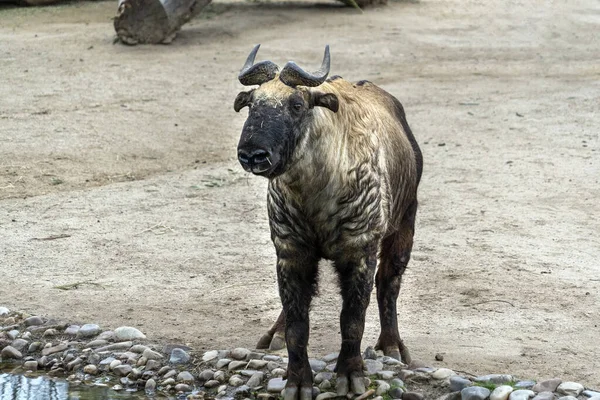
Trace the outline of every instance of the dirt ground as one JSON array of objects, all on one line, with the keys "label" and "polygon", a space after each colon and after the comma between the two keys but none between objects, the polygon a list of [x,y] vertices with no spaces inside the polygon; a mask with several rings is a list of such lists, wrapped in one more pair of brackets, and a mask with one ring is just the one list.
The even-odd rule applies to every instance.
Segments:
[{"label": "dirt ground", "polygon": [[[113,43],[112,18],[117,2],[73,3],[43,8],[0,8],[0,306],[112,328],[125,324],[136,326],[156,340],[191,344],[198,349],[252,347],[280,310],[265,208],[266,180],[245,174],[235,160],[235,149],[245,114],[232,111],[233,99],[242,87],[235,78],[253,44],[263,43],[258,57],[282,64],[292,58],[308,69],[319,67],[325,43],[332,46],[332,72],[350,80],[369,79],[397,96],[404,104],[410,124],[423,150],[425,161],[415,246],[400,298],[401,332],[415,359],[474,373],[512,373],[524,378],[545,378],[557,376],[600,388],[600,140],[600,4],[595,0],[556,1],[429,0],[394,3],[360,13],[332,4],[216,1],[214,7],[185,27],[172,45],[128,47]],[[340,343],[338,321],[340,301],[329,266],[323,265],[322,291],[311,312],[311,353],[320,355],[337,350]],[[375,299],[370,305],[363,347],[374,343],[379,332]],[[72,290],[59,290],[56,286],[90,281]],[[433,362],[436,352],[445,355],[444,363]],[[69,235],[56,240],[36,240],[54,235]]]}]

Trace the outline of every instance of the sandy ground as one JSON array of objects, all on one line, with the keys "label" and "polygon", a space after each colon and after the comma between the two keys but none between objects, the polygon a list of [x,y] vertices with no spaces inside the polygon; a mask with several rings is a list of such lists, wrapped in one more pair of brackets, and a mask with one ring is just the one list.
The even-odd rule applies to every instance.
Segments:
[{"label": "sandy ground", "polygon": [[[282,63],[292,58],[308,68],[317,68],[326,42],[332,47],[332,72],[351,80],[370,79],[401,99],[425,157],[415,248],[401,295],[401,331],[414,356],[435,366],[434,354],[443,353],[445,366],[474,373],[509,372],[525,378],[561,377],[600,387],[600,182],[600,4],[594,0],[563,1],[432,1],[398,2],[360,14],[337,6],[306,3],[219,3],[186,27],[171,46],[114,46],[111,19],[117,9],[114,2],[75,3],[37,9],[0,7],[0,306],[112,328],[125,324],[137,326],[156,340],[193,344],[197,349],[251,347],[278,314],[279,307],[265,207],[265,180],[244,174],[235,161],[235,146],[245,115],[232,112],[233,99],[241,87],[235,78],[252,45],[263,43],[259,57]],[[311,352],[318,355],[338,350],[338,315],[340,303],[328,265],[324,264],[321,294],[311,313]],[[371,301],[363,346],[374,343],[378,334],[377,302]],[[84,281],[93,282],[65,292],[55,287]],[[54,235],[69,235],[57,240],[34,240]]]}]

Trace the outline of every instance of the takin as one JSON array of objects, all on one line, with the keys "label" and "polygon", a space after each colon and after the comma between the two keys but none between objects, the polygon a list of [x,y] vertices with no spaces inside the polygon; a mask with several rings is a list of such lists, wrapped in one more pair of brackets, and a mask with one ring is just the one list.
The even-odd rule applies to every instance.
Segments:
[{"label": "takin", "polygon": [[396,305],[402,278],[411,254],[417,206],[417,189],[422,173],[422,154],[408,125],[402,104],[394,97],[369,81],[351,83],[337,76],[327,79],[330,67],[330,53],[327,45],[320,69],[313,73],[307,72],[291,61],[281,70],[271,61],[254,62],[260,44],[249,55],[239,75],[240,82],[246,86],[259,85],[252,90],[239,93],[234,102],[235,112],[247,106],[250,110],[238,144],[238,159],[245,171],[268,178],[268,212],[271,236],[277,255],[276,267],[282,311],[276,323],[260,340],[256,347],[278,349],[287,346],[289,359],[284,400],[312,400],[313,381],[307,350],[309,335],[309,309],[317,288],[318,266],[320,259],[331,260],[337,273],[343,302],[340,320],[342,342],[336,366],[336,392],[341,395],[365,393],[361,346],[367,309],[375,280],[381,328],[376,348],[390,356],[410,363],[410,355],[399,334]]}]

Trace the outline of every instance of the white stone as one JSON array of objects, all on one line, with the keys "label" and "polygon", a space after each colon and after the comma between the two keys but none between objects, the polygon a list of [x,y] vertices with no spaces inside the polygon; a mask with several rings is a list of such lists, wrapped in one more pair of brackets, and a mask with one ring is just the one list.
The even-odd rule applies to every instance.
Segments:
[{"label": "white stone", "polygon": [[445,368],[440,368],[431,374],[432,379],[441,380],[451,377],[457,374],[453,371],[449,369]]},{"label": "white stone", "polygon": [[202,358],[203,361],[206,362],[216,359],[218,356],[218,351],[216,350],[211,350],[213,351],[209,351],[205,352]]},{"label": "white stone", "polygon": [[10,310],[8,308],[4,307],[0,307],[0,316],[4,316],[9,314],[10,312]]},{"label": "white stone", "polygon": [[122,341],[126,341],[140,339],[145,339],[146,337],[142,332],[135,328],[126,326],[122,326],[115,329],[114,331],[116,340],[120,342]]},{"label": "white stone", "polygon": [[562,382],[558,387],[556,391],[558,393],[563,395],[576,397],[585,389],[581,384],[574,382]]},{"label": "white stone", "polygon": [[535,396],[535,392],[534,392],[530,390],[515,390],[509,394],[509,400],[527,400]]},{"label": "white stone", "polygon": [[514,389],[510,386],[506,385],[502,385],[495,388],[492,392],[490,396],[490,400],[507,400]]}]

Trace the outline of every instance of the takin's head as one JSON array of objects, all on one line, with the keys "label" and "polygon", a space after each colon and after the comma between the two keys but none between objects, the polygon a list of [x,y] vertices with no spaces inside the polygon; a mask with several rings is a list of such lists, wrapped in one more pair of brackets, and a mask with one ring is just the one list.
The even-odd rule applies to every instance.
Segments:
[{"label": "takin's head", "polygon": [[326,47],[323,61],[320,69],[313,73],[307,73],[292,62],[288,62],[279,74],[278,66],[270,61],[264,61],[254,64],[254,60],[260,45],[257,45],[250,54],[239,75],[240,82],[245,86],[260,85],[251,91],[239,93],[234,103],[236,113],[248,105],[249,114],[243,128],[238,146],[238,159],[245,171],[258,175],[273,178],[285,172],[294,156],[294,152],[306,133],[308,125],[313,114],[312,109],[317,106],[327,108],[334,112],[338,111],[338,100],[335,94],[321,92],[314,88],[322,84],[329,73],[330,63],[329,46]]}]

